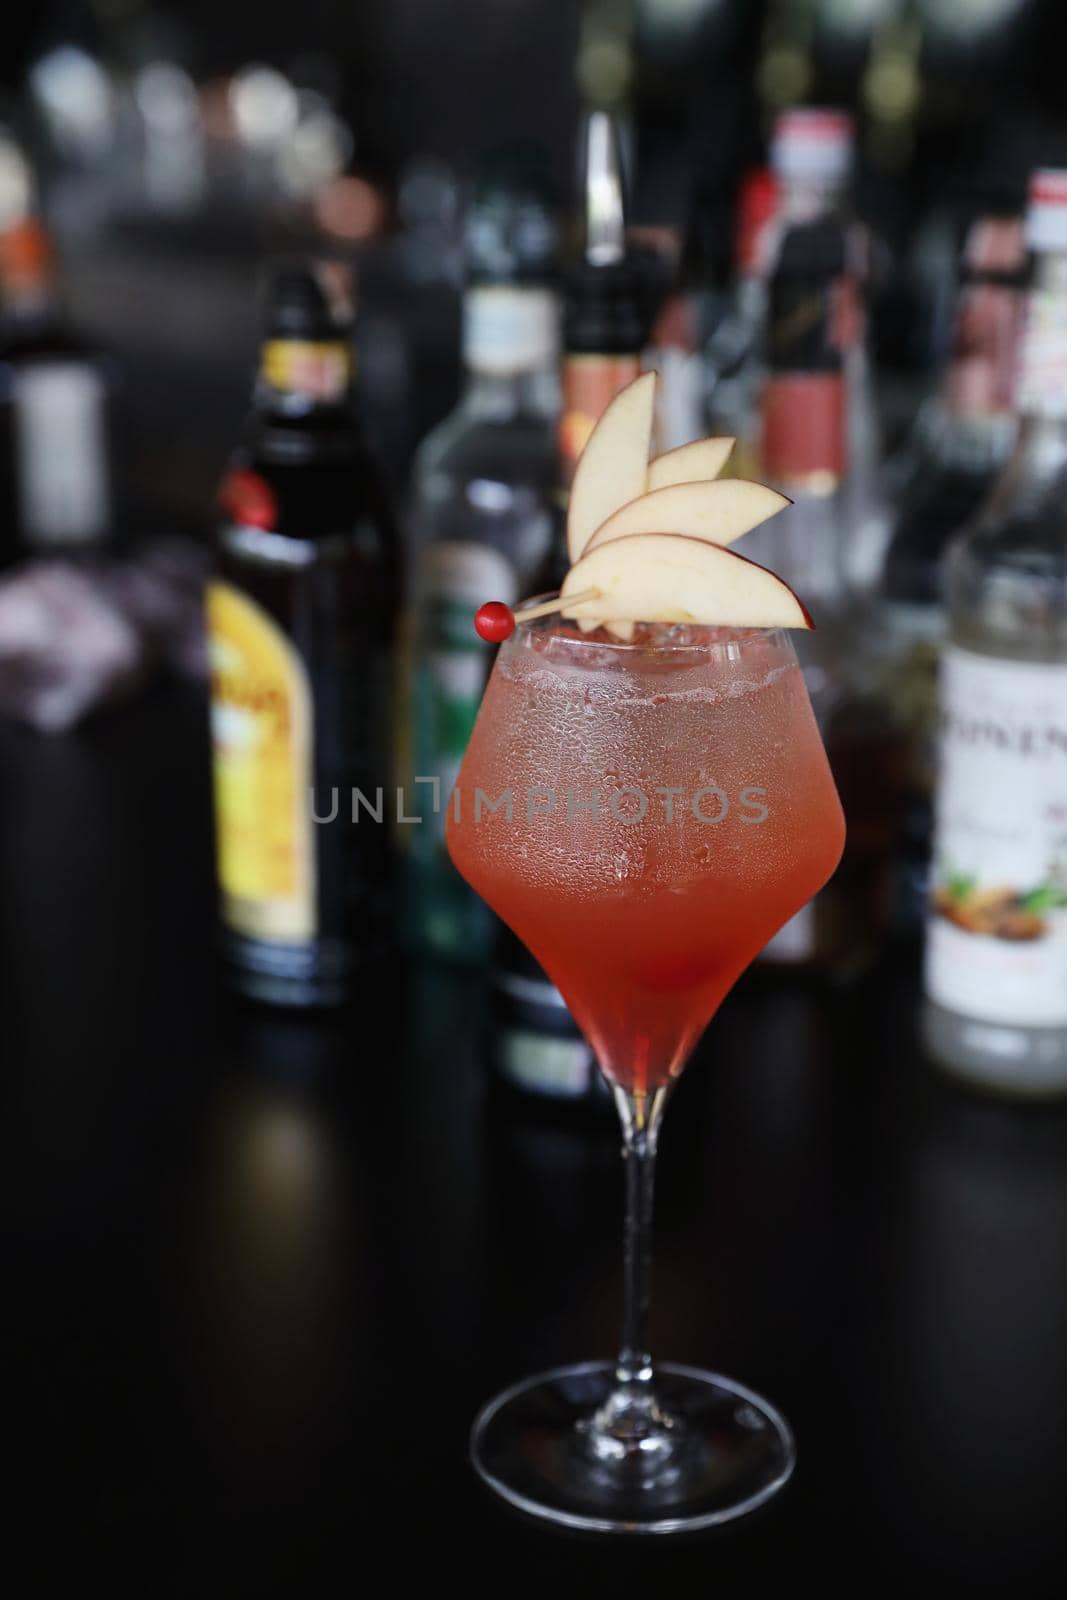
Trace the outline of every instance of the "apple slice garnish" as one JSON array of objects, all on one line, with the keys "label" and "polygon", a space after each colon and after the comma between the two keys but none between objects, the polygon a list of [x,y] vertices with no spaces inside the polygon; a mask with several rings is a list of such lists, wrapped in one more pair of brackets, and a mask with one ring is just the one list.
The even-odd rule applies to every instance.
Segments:
[{"label": "apple slice garnish", "polygon": [[578,620],[578,628],[584,633],[590,633],[602,628],[618,641],[628,643],[632,641],[636,630],[636,623],[628,621],[606,621],[602,622],[594,619],[582,618]]},{"label": "apple slice garnish", "polygon": [[563,617],[607,623],[687,623],[733,627],[780,627],[809,629],[814,626],[809,613],[791,589],[771,571],[720,545],[674,533],[649,532],[611,540],[591,550],[570,568],[561,591],[561,599],[595,589],[596,597],[561,606]]},{"label": "apple slice garnish", "polygon": [[732,436],[700,439],[668,451],[653,459],[648,466],[646,489],[651,492],[677,484],[709,481],[717,478],[736,443]]},{"label": "apple slice garnish", "polygon": [[645,491],[655,398],[656,373],[646,373],[619,392],[604,411],[587,442],[576,468],[570,492],[567,519],[567,544],[571,563],[577,561],[594,532],[619,508]]},{"label": "apple slice garnish", "polygon": [[585,553],[615,539],[669,529],[673,533],[723,546],[728,545],[790,504],[787,497],[761,484],[739,479],[729,479],[710,482],[681,483],[650,492],[622,507],[594,532],[586,544]]}]

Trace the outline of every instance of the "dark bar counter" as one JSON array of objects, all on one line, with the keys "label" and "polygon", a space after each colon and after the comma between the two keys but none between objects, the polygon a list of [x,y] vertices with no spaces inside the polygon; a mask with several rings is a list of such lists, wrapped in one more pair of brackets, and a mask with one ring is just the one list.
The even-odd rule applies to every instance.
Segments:
[{"label": "dark bar counter", "polygon": [[12,1482],[0,1518],[14,1594],[75,1593],[87,1579],[149,1595],[574,1592],[697,1583],[721,1593],[877,1594],[919,1575],[974,1593],[1058,1593],[1067,1547],[1067,1110],[1008,1107],[962,1093],[930,1072],[916,1045],[917,975],[904,960],[838,992],[749,974],[728,1001],[677,1092],[664,1129],[658,1204],[654,1350],[740,1378],[778,1402],[796,1430],[800,1463],[791,1485],[767,1510],[715,1535],[639,1543],[546,1533],[490,1501],[465,1462],[473,1411],[501,1386],[544,1365],[612,1353],[618,1320],[620,1171],[611,1117],[577,1123],[512,1102],[490,1086],[483,1066],[486,996],[473,976],[399,961],[374,973],[350,1009],[314,1018],[255,1009],[227,996],[215,961],[205,707],[193,691],[172,686],[51,740],[0,725],[0,1025],[3,1039],[4,1433]]}]

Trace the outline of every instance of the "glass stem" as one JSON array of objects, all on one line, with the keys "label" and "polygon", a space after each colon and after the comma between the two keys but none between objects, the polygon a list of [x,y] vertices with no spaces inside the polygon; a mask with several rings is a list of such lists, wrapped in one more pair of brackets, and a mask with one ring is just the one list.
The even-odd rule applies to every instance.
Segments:
[{"label": "glass stem", "polygon": [[645,1396],[651,1404],[653,1372],[648,1333],[650,1296],[653,1200],[655,1165],[659,1128],[668,1092],[666,1086],[649,1095],[637,1095],[616,1087],[613,1092],[623,1131],[623,1151],[626,1179],[626,1210],[624,1240],[624,1294],[622,1341],[616,1369],[617,1384],[632,1403]]},{"label": "glass stem", "polygon": [[629,1470],[633,1466],[648,1479],[674,1459],[677,1430],[676,1421],[660,1409],[655,1395],[648,1332],[651,1256],[651,1229],[655,1161],[659,1127],[669,1090],[662,1086],[649,1096],[612,1088],[622,1127],[626,1183],[626,1215],[624,1241],[624,1298],[622,1343],[616,1364],[614,1385],[594,1415],[578,1426],[587,1448],[600,1464]]}]

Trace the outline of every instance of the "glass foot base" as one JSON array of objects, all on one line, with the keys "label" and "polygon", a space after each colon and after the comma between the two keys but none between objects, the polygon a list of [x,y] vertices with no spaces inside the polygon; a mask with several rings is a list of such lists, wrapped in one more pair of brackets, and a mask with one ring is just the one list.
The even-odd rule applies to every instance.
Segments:
[{"label": "glass foot base", "polygon": [[476,1418],[471,1437],[471,1458],[478,1473],[490,1488],[522,1512],[579,1530],[627,1533],[666,1533],[711,1527],[756,1509],[786,1484],[795,1463],[795,1449],[789,1425],[769,1403],[735,1381],[694,1368],[667,1363],[655,1365],[654,1384],[659,1420],[653,1448],[607,1449],[593,1419],[607,1404],[615,1386],[614,1362],[586,1362],[553,1369],[520,1382],[491,1401]]}]

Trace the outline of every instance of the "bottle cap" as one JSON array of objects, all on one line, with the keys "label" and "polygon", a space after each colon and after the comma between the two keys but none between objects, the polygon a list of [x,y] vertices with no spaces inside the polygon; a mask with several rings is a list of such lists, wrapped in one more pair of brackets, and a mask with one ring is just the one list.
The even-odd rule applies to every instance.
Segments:
[{"label": "bottle cap", "polygon": [[1025,226],[1026,243],[1031,250],[1042,252],[1067,251],[1067,169],[1040,168],[1031,174]]},{"label": "bottle cap", "polygon": [[771,165],[778,179],[785,182],[811,182],[831,185],[843,183],[851,170],[854,141],[854,122],[848,114],[834,109],[793,108],[779,114],[775,122],[771,151]]}]

